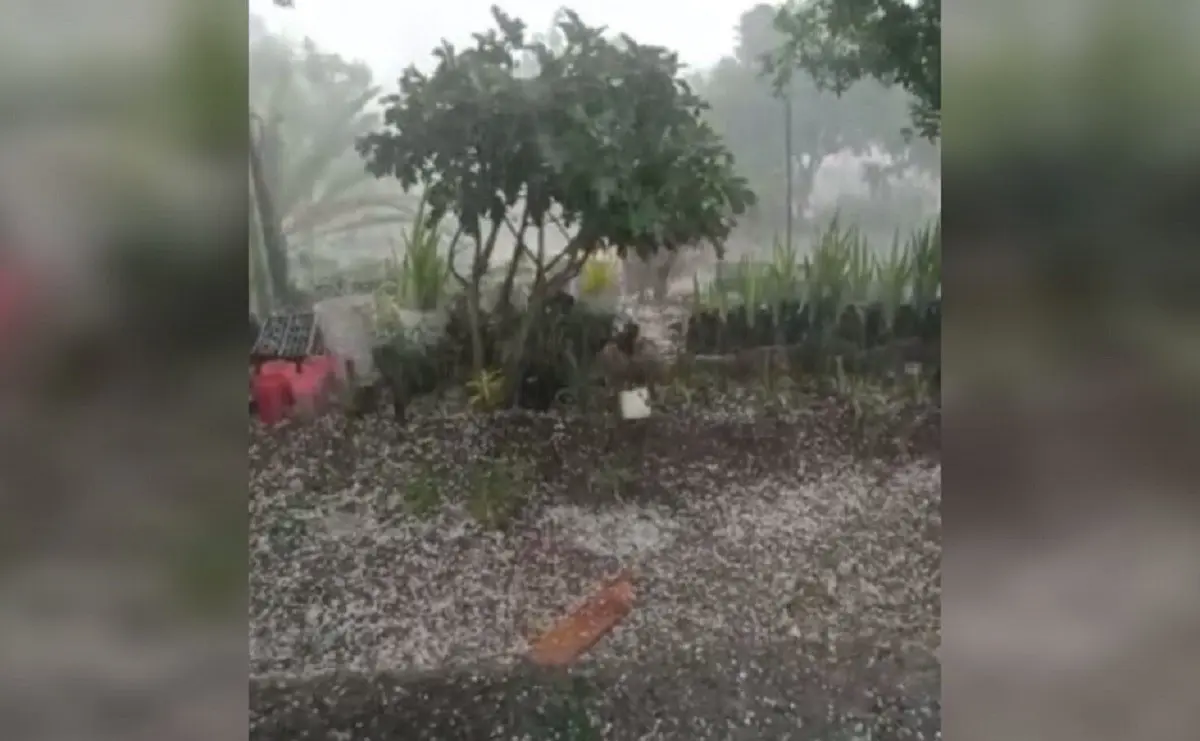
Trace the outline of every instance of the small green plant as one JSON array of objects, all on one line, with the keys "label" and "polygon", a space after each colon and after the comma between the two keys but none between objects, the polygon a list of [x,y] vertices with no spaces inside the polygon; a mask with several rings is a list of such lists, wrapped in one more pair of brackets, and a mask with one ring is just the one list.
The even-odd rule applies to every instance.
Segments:
[{"label": "small green plant", "polygon": [[527,499],[532,480],[525,465],[518,461],[500,459],[478,464],[471,472],[467,511],[484,529],[503,530],[519,515]]},{"label": "small green plant", "polygon": [[582,268],[579,277],[579,286],[580,296],[586,298],[598,298],[610,295],[618,284],[618,266],[615,260],[603,255],[593,255],[587,259]]},{"label": "small green plant", "polygon": [[376,331],[387,336],[397,335],[403,332],[402,312],[404,308],[404,286],[405,280],[401,262],[393,258],[384,261],[380,268],[383,278],[379,285],[372,291],[372,321]]},{"label": "small green plant", "polygon": [[677,375],[671,379],[667,390],[668,398],[678,399],[683,406],[688,407],[692,405],[696,395],[696,389],[693,383],[693,379],[687,376],[681,375]]},{"label": "small green plant", "polygon": [[432,470],[425,468],[416,472],[406,480],[403,496],[404,505],[407,512],[419,518],[427,517],[439,508],[442,502],[442,485],[438,478]]},{"label": "small green plant", "polygon": [[594,692],[584,677],[560,677],[556,683],[559,687],[555,695],[540,712],[538,732],[532,736],[540,741],[598,741],[601,737],[601,730],[592,718],[589,709],[593,702]]},{"label": "small green plant", "polygon": [[886,258],[877,256],[875,266],[878,280],[876,297],[883,305],[887,323],[891,324],[897,309],[909,299],[913,280],[914,266],[909,243],[902,243],[898,231],[894,236],[890,252]]},{"label": "small green plant", "polygon": [[907,248],[913,262],[912,291],[912,302],[921,308],[941,295],[941,225],[939,220],[913,233],[908,239]]},{"label": "small green plant", "polygon": [[617,459],[608,462],[595,470],[589,484],[593,494],[602,497],[611,498],[618,501],[622,500],[629,487],[637,481],[637,475],[628,462]]},{"label": "small green plant", "polygon": [[718,277],[707,284],[701,284],[698,277],[693,274],[693,306],[697,311],[710,310],[716,310],[722,319],[728,314],[729,306],[729,299],[725,289],[725,282],[720,276],[720,270],[718,266]]},{"label": "small green plant", "polygon": [[448,256],[441,253],[442,238],[440,228],[426,213],[423,197],[407,232],[402,236],[404,249],[402,256],[395,253],[375,269],[383,276],[372,292],[375,326],[390,335],[402,329],[401,315],[404,310],[432,311],[442,304],[448,292],[452,254]]},{"label": "small green plant", "polygon": [[774,321],[778,324],[781,318],[780,311],[784,301],[804,301],[807,293],[803,272],[803,264],[794,243],[786,243],[776,237],[772,246],[772,258],[766,269],[766,280],[768,296],[768,302],[771,307]]},{"label": "small green plant", "polygon": [[875,267],[867,240],[856,227],[842,228],[839,218],[836,214],[819,237],[811,254],[804,259],[802,271],[811,296],[816,301],[832,301],[838,312],[849,302],[864,300],[869,293],[875,278]]},{"label": "small green plant", "polygon": [[860,437],[869,444],[877,442],[887,427],[897,407],[894,399],[878,384],[866,378],[847,374],[841,357],[836,357],[835,362],[834,383],[837,394],[851,405],[853,425]]},{"label": "small green plant", "polygon": [[494,411],[504,402],[505,380],[501,371],[494,369],[485,369],[476,376],[467,382],[468,400],[472,408],[478,411]]},{"label": "small green plant", "polygon": [[580,360],[580,353],[575,352],[572,348],[566,348],[562,354],[563,362],[567,372],[567,383],[565,388],[560,391],[556,400],[561,403],[572,404],[585,413],[591,410],[593,404],[594,376],[593,360]]},{"label": "small green plant", "polygon": [[442,236],[439,225],[427,215],[425,197],[422,196],[408,232],[403,235],[405,253],[401,264],[402,296],[409,306],[421,311],[428,311],[438,308],[442,303],[449,281],[451,256],[441,255]]},{"label": "small green plant", "polygon": [[752,262],[748,258],[744,258],[740,261],[736,275],[736,289],[741,298],[743,305],[747,307],[747,317],[752,327],[755,320],[758,306],[767,298],[766,294],[768,287],[768,273],[763,267]]}]

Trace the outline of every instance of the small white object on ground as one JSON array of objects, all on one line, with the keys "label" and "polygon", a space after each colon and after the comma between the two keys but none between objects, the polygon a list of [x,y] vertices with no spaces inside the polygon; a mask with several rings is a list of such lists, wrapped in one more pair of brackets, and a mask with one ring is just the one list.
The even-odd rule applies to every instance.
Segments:
[{"label": "small white object on ground", "polygon": [[620,392],[620,409],[622,418],[627,420],[644,419],[650,416],[651,410],[649,403],[648,388],[640,387],[634,389]]},{"label": "small white object on ground", "polygon": [[374,373],[374,365],[371,351],[373,330],[365,313],[371,304],[372,296],[363,294],[326,299],[314,305],[314,315],[323,337],[326,349],[338,359],[337,372],[339,380],[345,381],[347,359],[354,362],[356,376],[367,377]]}]

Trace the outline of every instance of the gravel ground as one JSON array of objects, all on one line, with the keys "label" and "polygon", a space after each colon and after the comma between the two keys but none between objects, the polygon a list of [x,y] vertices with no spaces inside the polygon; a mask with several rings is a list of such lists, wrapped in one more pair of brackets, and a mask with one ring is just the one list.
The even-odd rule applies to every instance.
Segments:
[{"label": "gravel ground", "polygon": [[564,415],[503,414],[485,418],[430,409],[399,430],[386,418],[364,420],[351,430],[333,417],[269,430],[251,427],[251,649],[253,738],[554,738],[529,729],[549,722],[529,708],[562,705],[561,681],[530,681],[518,658],[532,636],[619,567],[635,571],[638,602],[631,616],[587,656],[582,671],[592,734],[562,738],[829,738],[830,723],[845,731],[900,713],[890,726],[928,737],[938,729],[936,659],[940,586],[940,470],[937,414],[909,407],[882,423],[877,445],[863,449],[846,404],[792,396],[763,401],[735,391],[655,415],[642,428],[618,433],[611,420]]},{"label": "gravel ground", "polygon": [[[454,403],[415,408],[406,428],[380,417],[354,423],[327,418],[251,431],[251,737],[264,741],[314,739],[728,739],[935,738],[940,736],[938,644],[940,601],[940,414],[919,404],[865,405],[800,394],[711,388],[656,400],[656,415],[636,428],[619,428],[605,416],[503,414],[486,417],[456,413]],[[530,640],[606,577],[623,568],[633,571],[638,599],[633,613],[567,674],[548,675],[520,660]],[[677,353],[685,305],[627,304],[621,307],[668,361]]]}]

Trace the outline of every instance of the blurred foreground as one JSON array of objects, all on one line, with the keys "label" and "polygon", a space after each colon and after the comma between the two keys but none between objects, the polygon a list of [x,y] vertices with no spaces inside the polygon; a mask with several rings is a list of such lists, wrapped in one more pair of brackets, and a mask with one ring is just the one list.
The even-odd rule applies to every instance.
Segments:
[{"label": "blurred foreground", "polygon": [[0,100],[8,114],[0,125],[0,454],[0,489],[5,513],[0,521],[0,719],[13,738],[211,738],[241,734],[245,727],[245,424],[240,366],[244,325],[244,166],[245,114],[244,9],[227,2],[198,9],[178,4],[128,2],[100,10],[75,2],[50,8],[6,7],[0,27]]},{"label": "blurred foreground", "polygon": [[[944,220],[947,248],[944,647],[945,720],[949,736],[973,739],[1192,738],[1197,687],[1197,523],[1195,514],[1198,324],[1192,287],[1200,272],[1186,193],[1195,191],[1197,110],[1175,82],[1194,72],[1195,9],[1056,1],[1025,12],[1015,6],[956,5],[947,15]],[[208,738],[245,729],[246,424],[243,405],[244,215],[244,8],[127,2],[123,7],[70,4],[36,14],[5,8],[0,99],[9,115],[0,131],[0,208],[4,261],[0,405],[3,591],[0,601],[0,717],[14,738]]]}]

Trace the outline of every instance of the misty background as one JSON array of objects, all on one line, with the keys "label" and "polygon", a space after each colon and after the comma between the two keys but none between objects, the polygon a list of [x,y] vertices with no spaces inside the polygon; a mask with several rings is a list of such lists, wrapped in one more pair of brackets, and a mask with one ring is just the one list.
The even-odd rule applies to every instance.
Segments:
[{"label": "misty background", "polygon": [[[835,216],[841,225],[856,227],[878,251],[890,249],[893,239],[926,224],[940,209],[940,151],[936,145],[910,133],[909,95],[899,87],[886,87],[868,78],[841,95],[819,89],[805,73],[798,73],[783,96],[777,96],[762,69],[762,57],[779,46],[781,38],[771,25],[778,7],[773,4],[712,0],[691,7],[686,24],[665,7],[632,2],[600,3],[586,0],[569,5],[588,23],[605,23],[612,34],[627,33],[639,42],[660,44],[679,53],[689,69],[687,80],[711,106],[708,116],[760,200],[725,244],[732,259],[762,255],[788,234],[788,146],[791,150],[791,235],[802,254]],[[354,148],[355,138],[380,127],[379,96],[396,91],[396,80],[407,65],[432,70],[432,51],[444,39],[459,45],[492,26],[488,3],[397,5],[374,0],[334,4],[312,2],[281,10],[268,0],[254,0],[249,19],[250,105],[261,131],[268,178],[288,245],[288,275],[300,289],[348,276],[367,279],[381,261],[402,252],[402,234],[411,223],[420,193],[404,193],[396,181],[369,176]],[[519,0],[500,7],[524,21],[552,47],[561,42],[555,25],[563,6],[538,0]],[[266,272],[261,248],[252,250],[251,281]],[[503,234],[495,259],[504,261],[511,248],[511,235]],[[565,244],[565,237],[548,231],[551,252]]]}]

